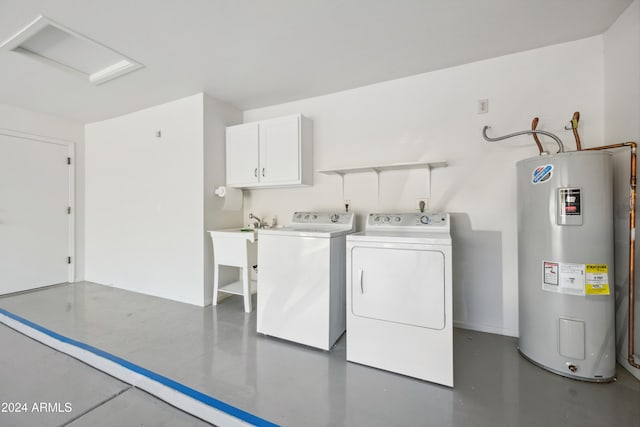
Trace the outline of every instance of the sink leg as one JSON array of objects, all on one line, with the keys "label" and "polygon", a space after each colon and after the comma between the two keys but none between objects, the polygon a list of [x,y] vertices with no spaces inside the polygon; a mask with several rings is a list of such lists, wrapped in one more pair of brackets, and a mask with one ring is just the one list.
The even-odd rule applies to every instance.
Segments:
[{"label": "sink leg", "polygon": [[213,294],[212,305],[217,305],[218,298],[219,280],[219,265],[218,263],[214,263],[214,269],[213,290]]},{"label": "sink leg", "polygon": [[245,312],[249,313],[252,311],[251,290],[249,276],[249,267],[246,263],[242,269],[243,292],[244,294],[244,304]]}]

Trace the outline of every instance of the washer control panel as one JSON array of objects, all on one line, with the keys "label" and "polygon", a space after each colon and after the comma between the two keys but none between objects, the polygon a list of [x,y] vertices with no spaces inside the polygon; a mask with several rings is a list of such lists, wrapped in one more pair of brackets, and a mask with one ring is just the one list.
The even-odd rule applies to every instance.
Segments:
[{"label": "washer control panel", "polygon": [[449,214],[443,213],[370,213],[367,219],[367,228],[388,228],[405,227],[413,229],[417,228],[449,228]]},{"label": "washer control panel", "polygon": [[314,224],[337,225],[351,225],[354,221],[352,212],[294,212],[292,219],[292,224]]}]

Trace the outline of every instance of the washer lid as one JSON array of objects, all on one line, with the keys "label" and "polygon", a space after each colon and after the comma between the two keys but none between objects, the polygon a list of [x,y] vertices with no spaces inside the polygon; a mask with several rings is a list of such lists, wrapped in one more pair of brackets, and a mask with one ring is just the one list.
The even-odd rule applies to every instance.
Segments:
[{"label": "washer lid", "polygon": [[421,232],[400,230],[394,231],[386,230],[380,231],[376,230],[374,231],[368,231],[351,234],[347,236],[347,242],[370,242],[393,243],[425,244],[429,245],[451,245],[451,237],[449,232]]}]

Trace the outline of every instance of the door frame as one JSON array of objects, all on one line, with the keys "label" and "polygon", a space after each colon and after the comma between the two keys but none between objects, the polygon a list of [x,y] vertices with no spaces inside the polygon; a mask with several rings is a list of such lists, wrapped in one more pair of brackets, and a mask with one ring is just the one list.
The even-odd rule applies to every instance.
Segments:
[{"label": "door frame", "polygon": [[75,209],[76,211],[75,201],[75,142],[67,140],[60,139],[3,128],[0,128],[0,135],[42,143],[59,145],[67,147],[68,157],[71,162],[68,172],[69,173],[68,180],[68,205],[71,209],[68,219],[68,237],[69,235],[68,249],[69,257],[71,257],[71,263],[68,264],[67,275],[67,281],[70,283],[75,282],[75,268],[76,264],[75,243]]}]

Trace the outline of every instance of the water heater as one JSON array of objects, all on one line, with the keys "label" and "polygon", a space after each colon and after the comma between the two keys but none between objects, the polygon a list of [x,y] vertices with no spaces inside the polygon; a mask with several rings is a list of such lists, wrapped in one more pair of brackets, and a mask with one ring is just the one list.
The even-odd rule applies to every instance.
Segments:
[{"label": "water heater", "polygon": [[612,172],[610,154],[603,151],[576,151],[526,159],[517,163],[519,304],[519,349],[522,355],[539,366],[564,376],[590,381],[609,381],[615,376],[615,310],[614,305]]}]

